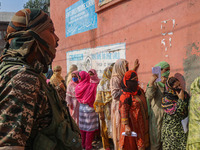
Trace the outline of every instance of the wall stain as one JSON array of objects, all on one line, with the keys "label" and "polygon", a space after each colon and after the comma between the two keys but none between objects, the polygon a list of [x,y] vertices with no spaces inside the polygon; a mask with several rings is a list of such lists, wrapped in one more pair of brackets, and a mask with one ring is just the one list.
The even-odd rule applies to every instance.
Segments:
[{"label": "wall stain", "polygon": [[187,84],[186,87],[186,89],[189,93],[191,84],[194,80],[194,79],[198,77],[199,75],[200,77],[200,50],[198,44],[200,42],[195,42],[190,44],[189,43],[186,47],[185,45],[186,53],[186,58],[183,59],[183,63],[184,73],[185,80]]}]

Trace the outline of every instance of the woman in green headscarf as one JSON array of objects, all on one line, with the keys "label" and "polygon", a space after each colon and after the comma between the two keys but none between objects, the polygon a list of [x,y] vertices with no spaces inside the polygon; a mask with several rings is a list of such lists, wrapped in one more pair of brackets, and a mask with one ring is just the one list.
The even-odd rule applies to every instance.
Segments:
[{"label": "woman in green headscarf", "polygon": [[155,65],[155,67],[160,66],[161,68],[161,81],[159,82],[155,82],[158,77],[156,74],[152,74],[152,76],[147,87],[146,92],[146,96],[149,109],[149,127],[150,141],[151,149],[154,150],[158,150],[162,149],[161,138],[161,131],[163,116],[163,110],[161,105],[162,99],[164,96],[164,90],[165,84],[169,76],[170,72],[170,66],[167,62],[163,61]]},{"label": "woman in green headscarf", "polygon": [[200,127],[199,129],[200,123],[200,77],[199,77],[194,80],[195,81],[191,84],[190,95],[191,93],[191,98],[189,104],[189,122],[188,127],[189,127],[187,143],[187,150],[199,150],[200,148]]}]

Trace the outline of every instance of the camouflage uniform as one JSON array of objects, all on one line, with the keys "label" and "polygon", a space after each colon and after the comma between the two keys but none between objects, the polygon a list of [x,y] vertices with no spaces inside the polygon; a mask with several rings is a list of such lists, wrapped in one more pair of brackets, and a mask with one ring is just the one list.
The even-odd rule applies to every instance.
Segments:
[{"label": "camouflage uniform", "polygon": [[[46,95],[45,91],[41,88],[41,84],[37,76],[29,72],[25,66],[18,65],[14,65],[0,74],[0,121],[1,119],[0,126],[0,147],[5,146],[17,146],[26,147],[27,143],[31,142],[31,139],[37,131],[42,129],[46,127],[51,123],[52,113],[49,102]],[[41,63],[37,62],[35,66],[37,66],[37,71],[42,69]],[[5,63],[1,63],[0,68],[1,72],[3,68]],[[32,130],[33,126],[36,126],[35,129]]]},{"label": "camouflage uniform", "polygon": [[[17,12],[13,17],[7,29],[7,35],[5,36],[6,44],[3,55],[0,58],[0,150],[48,150],[82,150],[81,143],[80,132],[77,126],[71,118],[67,109],[62,107],[61,99],[55,89],[51,85],[47,87],[46,80],[43,74],[47,71],[49,65],[55,57],[57,41],[53,45],[44,40],[58,41],[57,36],[53,33],[54,29],[52,21],[46,13],[38,9],[24,9]],[[45,40],[40,37],[45,36]]]}]

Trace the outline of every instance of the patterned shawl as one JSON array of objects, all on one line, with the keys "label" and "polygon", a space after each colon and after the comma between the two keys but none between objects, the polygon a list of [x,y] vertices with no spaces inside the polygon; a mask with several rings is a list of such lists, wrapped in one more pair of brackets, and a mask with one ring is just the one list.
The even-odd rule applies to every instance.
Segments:
[{"label": "patterned shawl", "polygon": [[44,39],[40,38],[40,33],[45,30],[53,27],[53,25],[52,21],[46,13],[38,9],[24,9],[19,11],[12,17],[11,22],[10,22],[7,29],[7,34],[5,38],[6,42],[6,46],[3,54],[0,59],[2,60],[3,59],[8,56],[15,57],[20,57],[24,60],[29,63],[35,62],[37,58],[36,55],[37,51],[39,51],[43,57],[44,64],[42,65],[49,65],[55,57],[56,49],[51,47]]},{"label": "patterned shawl", "polygon": [[197,77],[193,82],[190,89],[191,97],[189,104],[189,128],[187,144],[187,148],[188,150],[190,145],[195,145],[196,143],[200,143],[200,127],[199,129],[200,121],[200,77]]},{"label": "patterned shawl", "polygon": [[96,107],[105,105],[109,102],[112,101],[110,86],[110,80],[112,72],[112,67],[108,67],[104,69],[104,71],[102,79],[101,78],[100,83],[97,87],[97,94],[96,99],[94,105],[95,111],[96,109]]},{"label": "patterned shawl", "polygon": [[166,83],[165,86],[166,92],[165,90],[164,96],[162,100],[162,104],[161,105],[164,109],[165,112],[171,115],[175,113],[177,108],[177,102],[179,98],[178,97],[176,94],[176,93],[173,88],[169,85],[169,79],[171,78],[169,78]]},{"label": "patterned shawl", "polygon": [[100,84],[98,86],[97,91],[111,91],[110,88],[110,81],[112,73],[112,71],[113,67],[106,67],[104,70],[104,71],[101,81],[100,79]]}]

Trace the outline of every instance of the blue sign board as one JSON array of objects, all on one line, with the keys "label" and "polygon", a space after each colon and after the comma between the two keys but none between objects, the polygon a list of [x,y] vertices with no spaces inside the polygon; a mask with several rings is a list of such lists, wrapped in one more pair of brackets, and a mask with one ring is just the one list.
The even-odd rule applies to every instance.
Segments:
[{"label": "blue sign board", "polygon": [[93,29],[97,28],[97,15],[95,12],[95,0],[79,0],[79,1],[67,8],[66,8],[65,12],[66,24],[66,37],[87,31]]}]

